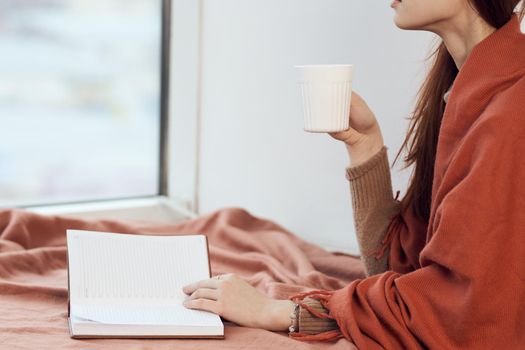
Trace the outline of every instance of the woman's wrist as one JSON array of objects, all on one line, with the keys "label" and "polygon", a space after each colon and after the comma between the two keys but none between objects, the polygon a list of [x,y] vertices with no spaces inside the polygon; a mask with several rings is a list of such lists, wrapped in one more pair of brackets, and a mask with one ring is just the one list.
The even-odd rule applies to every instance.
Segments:
[{"label": "woman's wrist", "polygon": [[384,147],[384,143],[382,137],[380,137],[376,140],[375,140],[357,145],[349,145],[345,143],[346,148],[349,156],[350,162],[350,166],[356,166],[365,162],[376,154]]},{"label": "woman's wrist", "polygon": [[289,300],[271,300],[265,314],[261,319],[262,323],[261,328],[273,331],[288,331],[291,321],[290,315],[293,311],[296,304]]}]

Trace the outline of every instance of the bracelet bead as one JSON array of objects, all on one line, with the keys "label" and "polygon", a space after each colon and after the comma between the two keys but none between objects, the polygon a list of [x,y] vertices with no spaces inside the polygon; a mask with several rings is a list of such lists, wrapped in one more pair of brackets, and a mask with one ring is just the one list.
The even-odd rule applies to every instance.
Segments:
[{"label": "bracelet bead", "polygon": [[294,308],[290,315],[291,323],[289,327],[289,332],[292,333],[297,332],[299,331],[298,327],[299,329],[298,321],[299,323],[299,304],[295,303]]}]

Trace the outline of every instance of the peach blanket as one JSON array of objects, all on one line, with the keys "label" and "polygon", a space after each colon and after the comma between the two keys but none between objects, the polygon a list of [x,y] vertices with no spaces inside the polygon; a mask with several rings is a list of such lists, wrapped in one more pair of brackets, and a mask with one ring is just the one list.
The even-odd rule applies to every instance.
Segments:
[{"label": "peach blanket", "polygon": [[331,253],[304,241],[270,220],[259,218],[240,208],[226,208],[176,225],[162,226],[139,222],[91,221],[53,216],[43,216],[21,210],[0,210],[0,349],[145,349],[149,348],[162,349],[182,348],[187,349],[347,349],[356,348],[344,338],[332,343],[307,343],[288,338],[287,333],[276,333],[258,329],[252,329],[225,322],[225,340],[141,339],[115,339],[75,340],[70,338],[67,323],[67,282],[65,229],[81,229],[128,233],[161,234],[171,235],[194,233],[202,233],[208,236],[213,275],[234,272],[271,297],[283,299],[296,292],[314,289],[338,290],[353,280],[364,277],[363,267],[358,256]]}]

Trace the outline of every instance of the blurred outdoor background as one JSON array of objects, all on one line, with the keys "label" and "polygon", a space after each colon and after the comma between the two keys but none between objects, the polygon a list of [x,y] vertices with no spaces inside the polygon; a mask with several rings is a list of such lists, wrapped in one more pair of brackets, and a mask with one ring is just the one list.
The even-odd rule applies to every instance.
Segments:
[{"label": "blurred outdoor background", "polygon": [[157,194],[158,182],[161,24],[161,0],[0,0],[0,206],[55,203]]}]

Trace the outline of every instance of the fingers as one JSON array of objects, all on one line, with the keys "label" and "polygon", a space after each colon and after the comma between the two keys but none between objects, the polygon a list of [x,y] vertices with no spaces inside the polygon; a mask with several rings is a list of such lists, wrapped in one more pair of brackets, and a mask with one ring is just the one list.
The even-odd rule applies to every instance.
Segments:
[{"label": "fingers", "polygon": [[204,299],[196,299],[192,300],[188,300],[184,302],[184,306],[191,309],[195,309],[212,312],[216,314],[220,314],[220,309],[219,304],[218,302],[214,300]]},{"label": "fingers", "polygon": [[189,290],[187,293],[191,293],[190,297],[182,303],[186,308],[202,310],[212,312],[218,314],[220,310],[217,302],[219,293],[217,289],[207,288],[205,287],[211,284],[218,283],[218,279],[209,279],[200,281],[188,286],[184,287],[183,291]]},{"label": "fingers", "polygon": [[331,132],[327,133],[334,138],[339,139],[341,139],[344,134],[346,133],[346,130],[342,131],[334,132]]},{"label": "fingers", "polygon": [[[336,132],[329,132],[328,134],[332,137],[338,140],[344,141],[345,138],[348,138],[348,133],[352,131],[353,131],[352,125],[350,125],[348,129]],[[350,110],[354,110],[360,106],[364,103],[364,101],[360,95],[354,90],[352,90],[352,102],[350,106]],[[352,115],[352,113],[349,114]]]},{"label": "fingers", "polygon": [[192,293],[188,300],[200,299],[204,299],[217,300],[218,298],[218,290],[216,289],[203,288],[199,288]]},{"label": "fingers", "polygon": [[183,287],[183,292],[187,294],[191,294],[196,290],[200,288],[204,288],[217,289],[219,285],[220,282],[221,281],[215,278],[211,278],[211,279],[202,280],[188,285]]},{"label": "fingers", "polygon": [[224,311],[223,300],[221,300],[221,294],[225,287],[229,286],[237,280],[237,276],[233,274],[225,274],[212,278],[199,281],[183,287],[184,293],[191,294],[190,297],[182,303],[186,308],[207,311],[223,316],[221,313]]},{"label": "fingers", "polygon": [[361,95],[356,92],[355,90],[352,90],[352,96],[356,96],[357,98],[362,99]]}]

